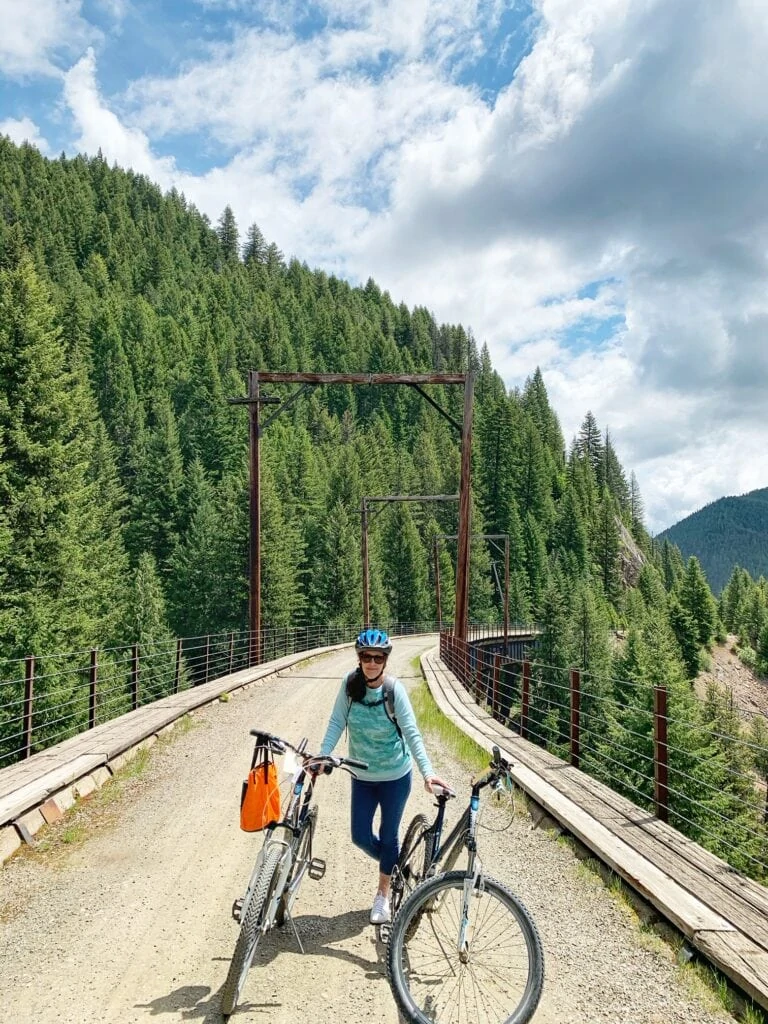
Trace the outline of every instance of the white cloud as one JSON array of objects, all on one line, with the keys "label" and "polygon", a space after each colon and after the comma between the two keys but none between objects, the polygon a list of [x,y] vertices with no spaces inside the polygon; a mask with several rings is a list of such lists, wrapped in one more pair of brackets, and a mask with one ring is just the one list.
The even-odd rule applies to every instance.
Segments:
[{"label": "white cloud", "polygon": [[76,122],[79,133],[75,141],[75,149],[94,155],[100,149],[107,160],[151,176],[163,186],[168,187],[173,183],[175,164],[171,158],[158,158],[152,153],[149,141],[143,133],[125,126],[114,113],[106,107],[100,94],[96,80],[96,61],[94,51],[90,49],[64,76],[64,98]]},{"label": "white cloud", "polygon": [[[287,18],[307,5],[281,3],[269,30],[242,27],[173,77],[138,79],[121,99],[119,118],[99,94],[92,53],[78,63],[66,77],[66,97],[79,126],[77,145],[178,187],[214,220],[229,202],[243,231],[253,220],[287,252],[360,281],[371,275],[396,298],[430,307],[440,320],[461,321],[491,348],[494,363],[510,384],[520,383],[539,364],[568,439],[590,408],[612,435],[625,468],[636,470],[654,531],[722,493],[768,484],[768,438],[761,406],[768,381],[768,93],[763,86],[768,54],[768,21],[758,0],[677,0],[538,0],[533,45],[511,83],[491,102],[474,86],[456,84],[449,61],[477,51],[478,32],[492,25],[499,9],[473,0],[390,1],[324,0],[326,28],[305,40],[292,35]],[[173,159],[156,157],[154,139],[167,146],[176,133],[200,133],[201,145],[223,152],[219,167],[203,175],[180,171]],[[624,313],[626,327],[608,344],[589,344],[589,322]],[[606,280],[592,299],[580,297],[587,283]],[[223,1],[214,6],[244,12],[249,4]]]},{"label": "white cloud", "polygon": [[50,155],[50,149],[48,143],[41,135],[38,127],[29,117],[18,119],[10,118],[0,121],[0,135],[6,135],[14,142],[20,145],[25,142],[33,145],[45,155]]},{"label": "white cloud", "polygon": [[7,78],[25,78],[38,75],[57,77],[60,73],[60,54],[80,49],[99,36],[98,32],[83,19],[82,12],[82,0],[9,0],[0,0],[0,22],[2,29],[0,36],[0,73]]}]

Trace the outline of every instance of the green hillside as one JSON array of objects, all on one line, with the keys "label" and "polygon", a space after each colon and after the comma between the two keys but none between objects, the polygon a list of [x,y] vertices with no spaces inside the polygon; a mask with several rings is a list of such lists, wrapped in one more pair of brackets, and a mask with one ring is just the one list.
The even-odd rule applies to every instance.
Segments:
[{"label": "green hillside", "polygon": [[660,539],[666,538],[677,546],[685,558],[696,555],[714,592],[719,594],[727,583],[735,566],[740,566],[748,571],[753,578],[768,574],[768,488],[762,488],[740,496],[724,497],[695,512],[659,535]]},{"label": "green hillside", "polygon": [[[244,395],[248,369],[329,372],[472,371],[475,381],[472,465],[472,532],[509,535],[511,619],[539,625],[528,720],[529,733],[548,750],[567,757],[570,736],[569,667],[580,667],[582,766],[643,806],[654,807],[651,685],[667,687],[671,748],[685,748],[684,768],[671,777],[678,809],[669,820],[739,868],[759,873],[763,833],[752,778],[730,769],[735,755],[713,757],[711,736],[732,736],[718,706],[699,706],[689,684],[718,625],[715,602],[695,557],[684,564],[675,544],[653,545],[645,529],[639,487],[588,410],[577,435],[567,445],[536,366],[521,388],[509,389],[465,326],[438,323],[428,309],[400,304],[371,280],[358,287],[287,257],[252,223],[242,235],[228,206],[214,226],[177,191],[165,195],[145,177],[107,165],[101,157],[46,160],[35,148],[0,137],[0,686],[0,763],[17,758],[24,680],[16,659],[35,654],[35,743],[60,737],[61,708],[73,733],[88,726],[83,660],[94,646],[116,672],[118,710],[130,684],[130,661],[116,648],[135,643],[142,650],[142,700],[168,694],[173,681],[156,651],[174,649],[173,638],[247,629],[248,435],[246,412],[226,399]],[[459,480],[459,440],[453,426],[413,388],[336,386],[310,389],[265,428],[261,448],[262,607],[264,627],[342,624],[352,638],[362,618],[360,509],[362,496],[456,494]],[[456,532],[456,503],[398,503],[374,516],[368,535],[371,614],[376,623],[434,622],[433,538]],[[472,546],[469,616],[479,623],[501,622],[499,550],[479,539]],[[453,600],[455,549],[440,546],[442,603],[449,618]],[[431,397],[458,422],[464,413],[462,388],[428,386]],[[755,635],[768,602],[761,590],[750,604]],[[741,819],[752,826],[735,848],[731,823]],[[727,829],[712,828],[706,813],[710,803]],[[286,399],[294,390],[286,385],[263,390]],[[610,627],[627,632],[618,644]]]}]

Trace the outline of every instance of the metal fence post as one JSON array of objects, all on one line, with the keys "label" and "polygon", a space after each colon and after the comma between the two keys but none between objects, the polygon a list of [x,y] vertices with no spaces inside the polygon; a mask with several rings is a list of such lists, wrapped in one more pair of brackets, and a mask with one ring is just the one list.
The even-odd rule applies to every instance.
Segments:
[{"label": "metal fence post", "polygon": [[177,638],[176,643],[175,665],[174,676],[173,693],[175,694],[179,692],[182,652],[182,638]]},{"label": "metal fence post", "polygon": [[131,650],[130,690],[131,702],[132,711],[138,709],[139,674],[139,644],[133,644]]},{"label": "metal fence post", "polygon": [[23,721],[24,746],[22,755],[23,759],[30,758],[32,750],[33,695],[34,693],[35,655],[28,655],[25,659],[25,683]]},{"label": "metal fence post", "polygon": [[529,726],[530,698],[531,667],[531,663],[527,660],[523,662],[521,702],[521,737],[528,740]]},{"label": "metal fence post", "polygon": [[204,672],[204,683],[209,682],[210,658],[210,644],[211,638],[209,633],[206,637]]},{"label": "metal fence post", "polygon": [[668,821],[669,798],[668,783],[667,706],[667,688],[654,685],[654,792],[657,817],[664,822]]},{"label": "metal fence post", "polygon": [[90,729],[94,728],[96,723],[96,710],[97,694],[98,672],[98,652],[97,648],[92,648],[90,652],[89,681],[89,704],[88,727]]},{"label": "metal fence post", "polygon": [[493,661],[492,690],[491,705],[492,715],[500,721],[500,709],[498,699],[498,693],[501,659],[499,654],[493,654]]},{"label": "metal fence post", "polygon": [[228,674],[233,674],[234,652],[234,632],[230,632],[229,637],[228,664]]},{"label": "metal fence post", "polygon": [[571,707],[570,736],[570,757],[571,763],[575,768],[580,768],[580,699],[581,695],[580,674],[579,669],[571,669],[570,675]]}]

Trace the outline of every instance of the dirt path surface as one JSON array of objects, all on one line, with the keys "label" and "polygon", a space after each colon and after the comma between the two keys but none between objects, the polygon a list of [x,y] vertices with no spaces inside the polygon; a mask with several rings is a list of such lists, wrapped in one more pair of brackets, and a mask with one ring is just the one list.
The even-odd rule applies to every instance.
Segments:
[{"label": "dirt path surface", "polygon": [[[238,932],[229,909],[245,885],[260,838],[240,833],[237,820],[240,785],[251,755],[248,729],[257,725],[297,741],[303,734],[317,747],[343,672],[351,667],[349,651],[329,656],[203,709],[196,717],[196,727],[155,748],[146,773],[117,803],[111,825],[96,826],[86,842],[62,854],[14,858],[0,872],[0,1004],[3,1020],[23,1024],[128,1024],[134,1022],[220,1021],[219,994]],[[596,878],[579,867],[570,849],[520,815],[510,823],[508,813],[489,809],[485,821],[489,828],[509,828],[481,834],[481,850],[488,873],[502,879],[521,895],[539,925],[546,954],[545,990],[535,1024],[707,1024],[732,1019],[686,993],[669,949],[642,936],[626,912]],[[328,861],[327,875],[319,883],[306,879],[294,911],[306,953],[302,957],[290,930],[266,936],[232,1022],[397,1024],[398,1018],[386,979],[382,950],[367,919],[376,881],[376,867],[350,844],[348,836],[349,778],[339,772],[317,785],[320,819],[315,853]],[[391,665],[410,687],[416,683],[411,659],[425,647],[423,638],[398,643]],[[428,741],[437,770],[464,791],[469,771]],[[431,799],[416,785],[405,815],[431,810]]]}]

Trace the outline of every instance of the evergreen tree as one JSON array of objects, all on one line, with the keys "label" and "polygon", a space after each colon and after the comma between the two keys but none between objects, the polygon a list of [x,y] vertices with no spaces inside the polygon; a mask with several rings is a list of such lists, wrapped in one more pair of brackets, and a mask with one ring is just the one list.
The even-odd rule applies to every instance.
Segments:
[{"label": "evergreen tree", "polygon": [[629,489],[629,505],[628,509],[630,525],[630,529],[635,539],[639,541],[644,538],[645,533],[644,522],[644,507],[637,480],[634,471],[630,474]]},{"label": "evergreen tree", "polygon": [[239,234],[232,208],[227,204],[219,220],[217,232],[221,246],[222,257],[227,264],[235,264],[239,258]]},{"label": "evergreen tree", "polygon": [[681,606],[695,625],[696,635],[700,646],[709,646],[714,636],[716,621],[716,608],[714,600],[699,563],[695,556],[690,556],[684,574],[679,584],[679,598]]},{"label": "evergreen tree", "polygon": [[391,613],[395,622],[410,623],[426,622],[431,616],[431,599],[427,592],[428,572],[426,555],[413,519],[413,513],[406,503],[395,503],[384,528],[384,586]]},{"label": "evergreen tree", "polygon": [[619,559],[620,545],[620,535],[617,519],[615,502],[607,487],[604,487],[598,513],[593,544],[593,553],[599,579],[606,597],[609,601],[616,601],[620,595],[621,579]]},{"label": "evergreen tree", "polygon": [[[4,586],[0,595],[0,615],[9,627],[2,638],[3,656],[12,657],[34,652],[77,650],[89,646],[112,619],[103,606],[105,593],[121,570],[120,546],[100,548],[97,558],[88,546],[101,540],[120,524],[113,519],[120,498],[109,494],[109,470],[93,417],[95,413],[80,365],[70,366],[48,295],[28,258],[22,258],[17,268],[0,270],[0,446],[3,468],[0,478],[0,504],[6,556],[3,563]],[[103,509],[97,505],[100,495],[107,503]]]},{"label": "evergreen tree", "polygon": [[[126,612],[126,633],[139,646],[139,704],[146,704],[171,692],[175,671],[175,645],[173,635],[167,623],[165,600],[155,561],[152,555],[145,552],[140,555],[133,577]],[[200,670],[200,655],[197,651],[193,671],[199,678]]]},{"label": "evergreen tree", "polygon": [[243,258],[246,265],[264,265],[267,260],[267,244],[261,231],[255,222],[248,228],[246,240],[243,251]]},{"label": "evergreen tree", "polygon": [[183,462],[180,450],[178,431],[171,403],[165,395],[157,394],[154,400],[151,422],[143,443],[144,453],[138,470],[133,497],[132,517],[127,533],[128,547],[135,559],[143,550],[152,553],[162,572],[178,540],[178,525],[179,505],[183,476]]},{"label": "evergreen tree", "polygon": [[[575,449],[578,455],[589,463],[599,480],[600,477],[600,469],[604,456],[604,448],[601,434],[594,416],[591,411],[588,411],[577,436],[575,444]],[[605,484],[606,480],[600,480],[601,485]]]}]

